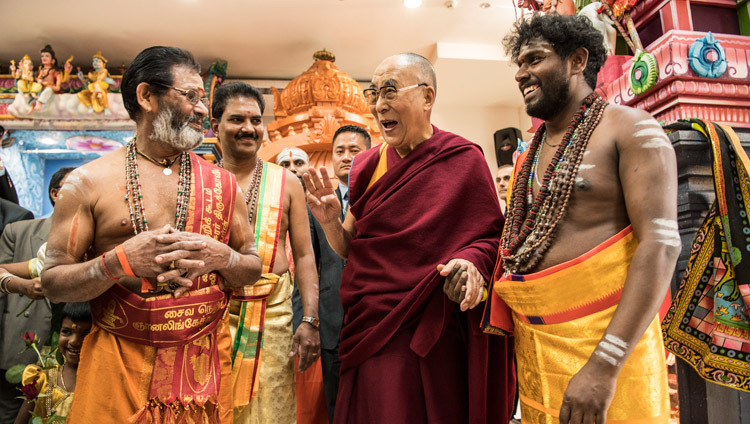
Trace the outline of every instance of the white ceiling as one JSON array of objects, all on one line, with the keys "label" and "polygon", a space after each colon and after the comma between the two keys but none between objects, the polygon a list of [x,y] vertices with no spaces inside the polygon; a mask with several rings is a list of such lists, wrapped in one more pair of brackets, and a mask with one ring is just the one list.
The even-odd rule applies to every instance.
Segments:
[{"label": "white ceiling", "polygon": [[488,0],[492,7],[480,9],[481,0],[458,0],[458,6],[450,10],[444,6],[445,0],[425,0],[419,9],[406,9],[400,0],[133,0],[126,1],[77,0],[73,2],[0,0],[0,16],[4,17],[0,30],[0,70],[7,72],[8,61],[29,54],[38,65],[39,50],[46,43],[52,44],[60,64],[73,54],[75,65],[88,66],[93,53],[100,49],[109,62],[109,69],[115,73],[118,66],[129,63],[142,48],[158,44],[179,46],[191,50],[204,67],[218,59],[227,60],[229,78],[258,79],[291,79],[310,67],[314,51],[324,48],[336,54],[336,65],[359,81],[369,81],[372,71],[383,58],[396,53],[411,51],[425,55],[435,64],[438,74],[438,101],[456,105],[469,104],[476,106],[521,106],[521,97],[513,80],[514,67],[505,58],[499,41],[521,12],[513,8],[513,0]]}]

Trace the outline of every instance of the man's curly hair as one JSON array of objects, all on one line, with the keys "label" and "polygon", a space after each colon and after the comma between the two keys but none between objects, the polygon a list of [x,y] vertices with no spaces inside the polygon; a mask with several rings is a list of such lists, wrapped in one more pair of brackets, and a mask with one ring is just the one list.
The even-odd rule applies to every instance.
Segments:
[{"label": "man's curly hair", "polygon": [[593,90],[596,86],[598,73],[605,61],[607,54],[603,42],[603,35],[594,28],[589,20],[582,16],[564,16],[556,14],[542,15],[538,14],[529,19],[519,20],[514,25],[512,32],[503,39],[503,46],[514,62],[518,59],[522,46],[536,38],[542,38],[551,44],[560,58],[566,60],[577,48],[582,47],[586,48],[589,54],[587,64],[583,74],[587,83]]}]

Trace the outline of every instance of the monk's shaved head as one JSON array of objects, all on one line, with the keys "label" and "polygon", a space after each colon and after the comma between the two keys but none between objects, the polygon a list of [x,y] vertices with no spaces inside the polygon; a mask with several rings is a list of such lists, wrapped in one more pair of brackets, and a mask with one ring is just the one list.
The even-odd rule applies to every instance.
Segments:
[{"label": "monk's shaved head", "polygon": [[[387,57],[375,70],[368,91],[376,93],[377,97],[371,95],[368,100],[370,111],[377,120],[386,143],[394,148],[403,157],[424,141],[430,138],[433,134],[430,118],[435,99],[435,72],[430,62],[421,56],[411,52]],[[385,99],[380,95],[384,87],[392,87],[389,98]]]},{"label": "monk's shaved head", "polygon": [[416,68],[417,74],[422,82],[429,84],[436,92],[437,90],[436,74],[433,66],[427,58],[415,53],[403,53],[389,57],[386,61],[393,60],[398,61],[399,65],[405,67],[412,67]]}]

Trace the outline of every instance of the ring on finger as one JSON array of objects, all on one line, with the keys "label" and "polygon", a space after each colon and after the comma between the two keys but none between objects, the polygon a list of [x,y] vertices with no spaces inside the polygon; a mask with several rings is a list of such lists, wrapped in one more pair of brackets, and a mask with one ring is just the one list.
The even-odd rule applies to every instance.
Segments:
[{"label": "ring on finger", "polygon": [[171,261],[170,266],[169,264],[169,269],[172,270],[176,268],[175,263],[175,261]]}]

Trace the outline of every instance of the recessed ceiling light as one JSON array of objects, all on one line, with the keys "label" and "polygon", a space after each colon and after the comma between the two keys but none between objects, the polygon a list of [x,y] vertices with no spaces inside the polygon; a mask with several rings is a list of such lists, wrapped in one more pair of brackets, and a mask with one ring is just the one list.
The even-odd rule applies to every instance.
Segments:
[{"label": "recessed ceiling light", "polygon": [[444,5],[446,8],[451,9],[456,8],[458,5],[458,1],[456,0],[449,0],[445,2]]},{"label": "recessed ceiling light", "polygon": [[416,8],[421,6],[422,2],[422,0],[404,0],[403,3],[405,7],[410,8]]},{"label": "recessed ceiling light", "polygon": [[485,2],[482,3],[478,6],[483,9],[486,9],[491,7],[491,3]]}]

